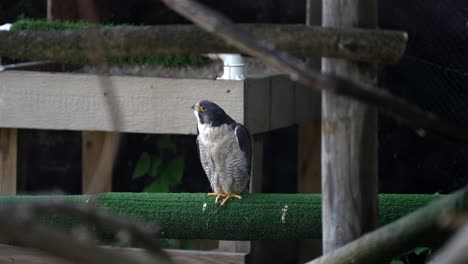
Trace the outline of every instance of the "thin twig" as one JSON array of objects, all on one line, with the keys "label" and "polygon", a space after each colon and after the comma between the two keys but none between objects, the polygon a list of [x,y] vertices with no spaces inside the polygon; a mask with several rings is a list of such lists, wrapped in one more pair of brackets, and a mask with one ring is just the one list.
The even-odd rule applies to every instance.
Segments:
[{"label": "thin twig", "polygon": [[388,114],[407,125],[417,129],[419,135],[424,135],[428,132],[455,141],[461,142],[468,145],[468,131],[442,121],[433,114],[424,112],[419,108],[406,102],[383,89],[375,89],[365,84],[359,83],[336,76],[323,74],[309,67],[299,59],[277,49],[270,44],[262,42],[250,34],[241,30],[228,19],[215,11],[191,0],[162,0],[165,4],[186,18],[208,31],[220,37],[228,43],[248,54],[259,58],[268,64],[289,75],[292,80],[298,81],[309,87],[349,97],[370,105],[377,107],[380,111]]}]

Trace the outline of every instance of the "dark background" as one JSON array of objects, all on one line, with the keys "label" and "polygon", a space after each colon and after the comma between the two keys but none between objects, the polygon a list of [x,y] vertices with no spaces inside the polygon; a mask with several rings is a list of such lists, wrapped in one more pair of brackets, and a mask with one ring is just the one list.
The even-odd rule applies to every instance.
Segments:
[{"label": "dark background", "polygon": [[[451,1],[433,0],[385,0],[379,2],[379,28],[403,30],[409,33],[408,49],[399,65],[381,66],[380,86],[405,99],[437,114],[447,120],[462,126],[468,126],[468,58],[468,27],[467,23],[468,2],[460,0]],[[379,123],[379,175],[381,192],[402,193],[446,193],[462,187],[467,182],[468,154],[466,147],[436,139],[421,138],[412,131],[381,115]],[[20,142],[20,191],[33,192],[57,189],[74,194],[81,192],[81,132],[57,131],[20,130]],[[296,192],[297,136],[297,127],[291,127],[268,133],[265,146],[265,169],[264,190],[268,192]],[[238,22],[285,23],[305,23],[305,1],[214,1],[204,1]],[[145,24],[187,23],[186,21],[167,9],[158,1],[107,1],[101,1],[102,22]],[[148,148],[143,141],[143,135],[125,134],[114,177],[114,191],[140,191],[143,183],[130,180],[130,176],[141,152]],[[193,136],[173,136],[177,146],[185,152],[186,162],[183,186],[173,190],[195,192],[208,191],[209,187],[198,161]],[[13,22],[17,17],[42,18],[46,17],[46,1],[20,1],[0,0],[0,23]]]}]

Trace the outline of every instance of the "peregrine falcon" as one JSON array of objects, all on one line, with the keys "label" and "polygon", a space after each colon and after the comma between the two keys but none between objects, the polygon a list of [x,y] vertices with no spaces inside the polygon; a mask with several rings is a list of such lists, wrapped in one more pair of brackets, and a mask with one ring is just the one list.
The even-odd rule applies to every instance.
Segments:
[{"label": "peregrine falcon", "polygon": [[198,121],[197,132],[198,132],[197,141],[198,151],[202,166],[209,180],[213,193],[208,193],[208,196],[216,196],[215,204],[223,198],[221,205],[225,204],[232,198],[242,199],[240,194],[248,191],[250,176],[252,150],[250,134],[246,127],[229,117],[221,107],[214,103],[206,100],[203,100],[191,106]]}]

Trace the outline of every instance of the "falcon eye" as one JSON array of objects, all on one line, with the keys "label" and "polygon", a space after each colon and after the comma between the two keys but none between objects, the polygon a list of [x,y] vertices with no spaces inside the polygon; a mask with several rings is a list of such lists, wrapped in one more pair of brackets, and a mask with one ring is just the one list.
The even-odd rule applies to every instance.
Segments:
[{"label": "falcon eye", "polygon": [[202,105],[201,104],[199,109],[203,112],[205,112],[207,110],[205,106]]}]

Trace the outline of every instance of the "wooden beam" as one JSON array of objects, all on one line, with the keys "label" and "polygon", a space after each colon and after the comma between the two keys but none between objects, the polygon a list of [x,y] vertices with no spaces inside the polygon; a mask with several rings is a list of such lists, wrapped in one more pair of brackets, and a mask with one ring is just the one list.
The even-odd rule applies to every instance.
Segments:
[{"label": "wooden beam", "polygon": [[244,124],[248,127],[251,134],[267,131],[272,127],[270,121],[270,116],[271,114],[270,109],[271,99],[270,101],[271,89],[271,79],[266,76],[252,76],[254,77],[249,77],[245,80],[244,101]]},{"label": "wooden beam", "polygon": [[166,250],[175,264],[213,264],[224,263],[241,264],[245,263],[246,253],[225,252],[219,251],[207,251],[185,250]]},{"label": "wooden beam", "polygon": [[4,128],[0,128],[0,195],[12,195],[16,194],[17,178],[17,129]]},{"label": "wooden beam", "polygon": [[82,134],[82,194],[94,194],[106,192],[110,192],[112,189],[112,162],[105,162],[104,166],[101,170],[99,175],[100,179],[104,181],[101,189],[97,189],[91,186],[93,179],[96,175],[96,171],[103,157],[101,157],[104,147],[106,141],[112,141],[111,137],[114,135],[108,132],[84,131]]},{"label": "wooden beam", "polygon": [[[295,124],[298,116],[293,115],[298,105],[303,105],[308,100],[314,100],[317,93],[308,91],[300,98],[294,98],[295,89],[288,77],[265,75],[263,76],[253,76],[243,81],[233,81],[198,79],[178,79],[126,76],[109,76],[112,86],[112,94],[119,103],[121,125],[117,130],[121,132],[172,134],[196,134],[196,122],[190,109],[192,104],[202,99],[212,100],[224,108],[236,121],[246,124],[253,135],[286,126]],[[105,98],[107,94],[102,92],[98,76],[86,74],[11,71],[1,73],[2,95],[9,100],[3,100],[1,107],[0,123],[3,127],[45,129],[99,131],[114,131]],[[270,97],[280,102],[283,96],[288,103],[272,109]],[[271,87],[272,79],[282,81],[287,87]],[[281,114],[282,110],[288,115]]]},{"label": "wooden beam", "polygon": [[[240,264],[245,263],[245,254],[240,253],[236,253],[213,251],[181,250],[166,249],[165,251],[169,254],[174,264],[180,264],[223,263],[236,263]],[[11,263],[34,264],[42,263],[57,264],[69,264],[74,263],[58,257],[53,256],[38,250],[14,246],[4,245],[0,245],[0,263]],[[149,264],[151,259],[145,250],[137,248],[107,247],[103,247],[110,251],[118,251],[133,258],[134,260],[148,261]]]},{"label": "wooden beam", "polygon": [[280,128],[286,127],[291,124],[290,120],[295,120],[295,99],[296,101],[295,92],[295,87],[294,83],[290,80],[288,76],[281,75],[271,77],[271,95],[269,99],[270,101],[270,121],[271,127]]},{"label": "wooden beam", "polygon": [[[2,96],[9,99],[3,101],[0,122],[4,127],[73,130],[102,131],[113,131],[114,129],[107,107],[105,98],[106,94],[102,93],[98,76],[86,74],[76,74],[33,72],[12,72],[1,73],[0,80],[2,87]],[[232,81],[197,79],[172,79],[145,77],[109,76],[113,92],[120,105],[121,117],[121,126],[117,131],[124,132],[186,134],[196,134],[196,123],[190,106],[200,99],[207,99],[219,103],[234,119],[244,123],[243,112],[244,81]]]},{"label": "wooden beam", "polygon": [[[403,54],[406,47],[407,36],[405,32],[380,30],[344,29],[316,27],[310,28],[300,25],[245,24],[239,27],[280,49],[300,57],[322,56],[374,62],[397,63]],[[119,58],[137,56],[153,56],[159,54],[194,54],[217,53],[241,53],[235,47],[198,27],[191,25],[167,25],[163,26],[127,27],[107,27],[99,30],[106,53],[109,57]],[[81,30],[63,31],[13,31],[0,31],[0,56],[6,56],[19,59],[65,61],[76,60],[80,61],[87,57],[88,45],[86,38],[86,31]]]},{"label": "wooden beam", "polygon": [[[357,238],[364,233],[373,229],[377,226],[377,115],[375,109],[352,100],[324,92],[322,99],[322,187],[323,248],[325,254]],[[375,28],[377,24],[377,0],[352,0],[348,1],[334,0],[323,0],[322,4],[323,16],[322,25],[326,27],[358,27]],[[322,63],[322,72],[331,73],[363,83],[376,84],[377,72],[375,66],[364,64],[360,64],[342,60],[323,58]]]},{"label": "wooden beam", "polygon": [[47,20],[57,20],[76,21],[80,20],[80,15],[78,7],[78,4],[76,0],[47,0]]}]

